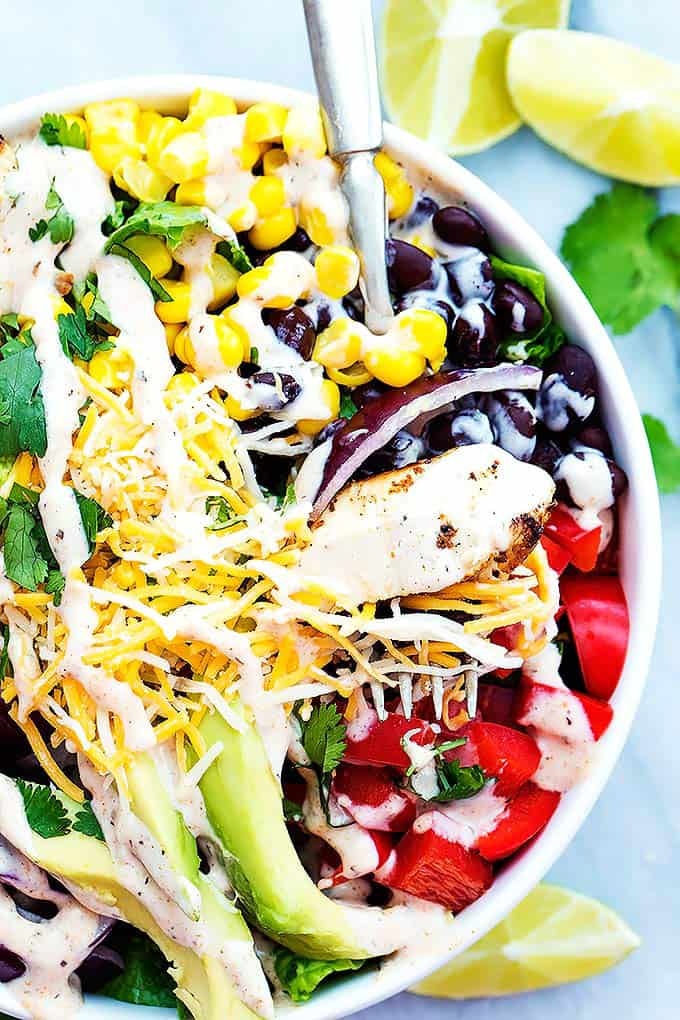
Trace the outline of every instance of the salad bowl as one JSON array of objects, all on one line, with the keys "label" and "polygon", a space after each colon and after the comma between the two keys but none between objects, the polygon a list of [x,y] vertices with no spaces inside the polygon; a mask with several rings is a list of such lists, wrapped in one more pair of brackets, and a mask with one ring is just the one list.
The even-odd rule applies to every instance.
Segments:
[{"label": "salad bowl", "polygon": [[[496,250],[507,260],[534,267],[544,274],[550,308],[570,339],[590,353],[598,370],[602,417],[613,443],[616,459],[628,475],[629,487],[620,504],[620,574],[630,613],[630,635],[624,671],[612,700],[614,720],[598,745],[598,754],[587,777],[564,796],[547,829],[499,872],[492,887],[477,901],[460,913],[442,944],[431,943],[377,969],[339,979],[303,1005],[281,1007],[276,1015],[304,1020],[326,1020],[346,1016],[393,995],[415,983],[483,936],[529,893],[574,838],[603,789],[617,761],[633,722],[651,657],[660,596],[661,564],[660,519],[656,484],[648,446],[633,394],[611,341],[584,295],[557,257],[512,207],[464,167],[407,133],[385,125],[386,151],[424,184],[452,202],[467,203],[483,220]],[[269,101],[291,107],[309,96],[268,83],[200,75],[137,76],[67,88],[17,103],[0,111],[0,134],[11,137],[36,127],[45,110],[60,113],[80,111],[86,104],[126,96],[166,114],[180,112],[197,86],[232,95],[241,109],[257,102]],[[86,999],[82,1018],[133,1020],[141,1008],[95,997]],[[11,1010],[0,984],[0,1009]]]}]

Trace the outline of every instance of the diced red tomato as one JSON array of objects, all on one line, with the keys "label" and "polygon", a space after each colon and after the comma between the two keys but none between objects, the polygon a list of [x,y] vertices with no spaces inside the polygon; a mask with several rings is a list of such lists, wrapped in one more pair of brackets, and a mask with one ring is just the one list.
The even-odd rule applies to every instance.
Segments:
[{"label": "diced red tomato", "polygon": [[609,699],[616,688],[624,665],[629,636],[629,619],[625,596],[619,578],[608,575],[582,575],[569,573],[563,578],[561,584],[561,596],[571,628],[586,688],[595,697]]},{"label": "diced red tomato", "polygon": [[546,553],[550,567],[560,576],[569,564],[571,559],[569,551],[558,544],[552,539],[544,534],[541,539],[541,543]]},{"label": "diced red tomato", "polygon": [[515,696],[515,689],[490,683],[480,683],[478,694],[478,709],[483,720],[508,726],[514,725],[513,705]]},{"label": "diced red tomato", "polygon": [[[337,864],[339,857],[336,851],[328,846],[324,846],[321,852],[322,875],[326,881],[330,881],[330,885],[335,886],[362,876],[366,873],[362,871],[352,874],[345,874],[341,863]],[[365,831],[365,835],[373,841],[377,854],[376,872],[385,865],[394,847],[394,838],[387,833]]]},{"label": "diced red tomato", "polygon": [[415,717],[410,719],[395,713],[387,713],[385,720],[379,720],[376,712],[370,708],[362,712],[360,720],[355,720],[347,727],[347,745],[343,761],[354,764],[385,765],[406,769],[411,763],[402,746],[401,740],[407,733],[412,732],[411,739],[417,744],[425,746],[434,742],[436,734],[427,721]]},{"label": "diced red tomato", "polygon": [[468,739],[475,749],[478,762],[485,774],[497,778],[493,793],[503,797],[511,798],[535,772],[540,763],[541,753],[535,741],[527,734],[507,726],[485,721],[473,721],[465,728]]},{"label": "diced red tomato", "polygon": [[335,772],[332,788],[339,805],[359,824],[374,831],[395,832],[405,832],[415,819],[416,811],[415,798],[399,788],[385,768],[341,764]]},{"label": "diced red tomato", "polygon": [[493,631],[490,636],[490,640],[495,644],[509,650],[514,650],[518,645],[522,628],[521,624],[513,624],[508,626],[498,628]]},{"label": "diced red tomato", "polygon": [[600,526],[587,532],[580,526],[566,508],[558,505],[553,511],[545,527],[545,532],[548,538],[569,553],[569,560],[578,570],[587,571],[594,569],[598,556],[601,533]]},{"label": "diced red tomato", "polygon": [[555,792],[543,790],[528,781],[517,794],[500,817],[495,828],[478,840],[477,848],[483,859],[494,862],[508,857],[542,830],[552,816],[559,803],[561,795]]},{"label": "diced red tomato", "polygon": [[438,903],[453,911],[458,912],[481,896],[491,884],[493,875],[491,866],[476,853],[435,833],[431,828],[421,833],[412,828],[397,845],[393,860],[381,873],[380,880],[394,888],[429,901]]},{"label": "diced red tomato", "polygon": [[584,739],[584,735],[579,730],[578,721],[584,711],[594,741],[598,741],[609,725],[613,716],[613,710],[608,703],[578,692],[571,691],[565,688],[555,688],[539,683],[524,683],[518,688],[514,708],[515,719],[519,724],[535,727],[539,730],[567,740],[580,741]]}]

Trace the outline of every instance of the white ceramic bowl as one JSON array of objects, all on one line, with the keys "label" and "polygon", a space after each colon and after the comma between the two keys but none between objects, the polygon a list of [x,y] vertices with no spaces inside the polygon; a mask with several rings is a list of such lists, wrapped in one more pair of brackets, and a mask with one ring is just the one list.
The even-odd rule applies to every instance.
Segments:
[{"label": "white ceramic bowl", "polygon": [[[579,287],[544,241],[508,204],[468,170],[410,134],[386,124],[386,146],[397,159],[432,178],[433,189],[469,204],[481,217],[500,255],[535,267],[545,274],[550,305],[571,340],[588,350],[598,366],[602,412],[614,446],[617,462],[627,471],[630,486],[621,504],[621,575],[631,613],[630,643],[623,674],[613,699],[614,721],[598,745],[597,761],[588,778],[563,798],[558,810],[540,837],[501,871],[488,893],[458,916],[456,948],[431,946],[426,954],[386,964],[380,971],[350,977],[315,995],[307,1005],[282,1009],[278,1016],[308,1020],[333,1020],[367,1007],[402,990],[439,967],[486,933],[529,893],[567,847],[592,808],[615,765],[632,724],[648,670],[657,623],[661,576],[661,534],[657,488],[648,446],[634,396],[609,337]],[[211,76],[175,75],[134,77],[70,87],[19,102],[0,111],[0,133],[9,137],[36,126],[42,113],[77,111],[89,102],[125,96],[167,113],[183,113],[188,95],[199,85],[232,95],[241,108],[265,99],[291,106],[305,95],[271,84]],[[96,998],[88,1002],[81,1016],[86,1020],[141,1020],[145,1009]],[[154,1012],[154,1017],[174,1016],[170,1010]],[[0,1010],[9,1008],[3,1002],[3,989],[0,985]]]}]

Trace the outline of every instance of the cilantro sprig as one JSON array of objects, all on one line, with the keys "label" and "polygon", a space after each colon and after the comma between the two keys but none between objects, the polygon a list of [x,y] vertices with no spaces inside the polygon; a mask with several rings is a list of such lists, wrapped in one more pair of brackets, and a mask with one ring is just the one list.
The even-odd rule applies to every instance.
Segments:
[{"label": "cilantro sprig", "polygon": [[27,821],[31,829],[43,838],[47,839],[67,835],[71,829],[71,823],[65,806],[49,786],[17,779],[16,785],[22,797]]},{"label": "cilantro sprig", "polygon": [[439,789],[437,794],[430,799],[436,802],[448,802],[452,800],[468,799],[478,793],[486,783],[486,777],[480,765],[462,766],[456,758],[450,761],[444,760],[436,768]]},{"label": "cilantro sprig", "polygon": [[45,201],[45,207],[47,211],[52,213],[51,218],[39,220],[34,227],[29,228],[29,237],[34,243],[45,237],[48,233],[53,244],[65,244],[70,242],[73,238],[75,227],[73,219],[66,209],[60,196],[54,186],[54,179],[48,191]]},{"label": "cilantro sprig", "polygon": [[346,726],[337,708],[333,703],[315,705],[307,721],[301,720],[301,743],[312,764],[324,775],[331,773],[340,763],[346,748]]},{"label": "cilantro sprig", "polygon": [[674,442],[663,422],[655,416],[644,414],[643,420],[651,452],[658,484],[660,491],[666,494],[676,491],[680,486],[680,446]]},{"label": "cilantro sprig", "polygon": [[99,822],[92,808],[90,801],[85,800],[80,807],[72,824],[72,830],[82,834],[93,837],[101,841],[105,841],[103,833]]},{"label": "cilantro sprig", "polygon": [[46,144],[50,146],[58,145],[82,149],[86,149],[87,143],[86,134],[81,125],[76,120],[69,123],[63,115],[52,113],[46,113],[41,120],[39,135]]},{"label": "cilantro sprig", "polygon": [[14,316],[4,316],[0,336],[0,409],[2,413],[2,426],[0,430],[0,459],[15,458],[18,453],[25,451],[41,457],[46,453],[47,441],[44,404],[39,388],[42,372],[36,358],[34,345],[29,331],[20,332]]}]

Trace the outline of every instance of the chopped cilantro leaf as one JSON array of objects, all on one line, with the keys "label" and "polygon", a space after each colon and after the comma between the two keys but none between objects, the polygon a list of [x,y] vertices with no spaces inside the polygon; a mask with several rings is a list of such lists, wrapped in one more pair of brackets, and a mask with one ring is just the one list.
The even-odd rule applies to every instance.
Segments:
[{"label": "chopped cilantro leaf", "polygon": [[170,201],[163,201],[155,203],[141,203],[125,222],[111,234],[105,248],[107,252],[112,251],[114,246],[121,244],[128,238],[136,234],[144,234],[164,237],[170,248],[175,248],[181,241],[184,233],[189,227],[206,226],[207,218],[202,208],[193,206],[182,206]]},{"label": "chopped cilantro leaf", "polygon": [[643,420],[651,452],[659,488],[662,493],[671,493],[680,488],[680,446],[675,443],[669,434],[665,425],[660,419],[645,413]]},{"label": "chopped cilantro leaf", "polygon": [[53,214],[48,220],[42,219],[33,228],[29,228],[29,237],[33,242],[40,241],[49,231],[50,239],[54,245],[72,241],[74,231],[74,221],[63,205],[61,198],[54,188],[53,180],[45,201],[45,208]]},{"label": "chopped cilantro leaf", "polygon": [[216,247],[216,252],[224,257],[238,272],[243,273],[247,272],[253,269],[253,265],[246,251],[238,242],[229,240],[221,240]]},{"label": "chopped cilantro leaf", "polygon": [[358,409],[349,392],[342,392],[339,415],[342,418],[348,419],[352,417],[356,414]]},{"label": "chopped cilantro leaf", "polygon": [[97,536],[100,531],[111,526],[113,520],[95,500],[84,496],[76,491],[76,498],[79,508],[84,531],[88,542],[90,554],[94,551]]},{"label": "chopped cilantro leaf", "polygon": [[20,330],[20,326],[18,316],[14,313],[9,313],[4,315],[0,316],[0,346],[8,340],[16,336]]},{"label": "chopped cilantro leaf", "polygon": [[65,835],[69,833],[71,827],[67,811],[63,804],[48,786],[17,779],[16,785],[22,796],[27,821],[31,829],[40,836],[47,839]]},{"label": "chopped cilantro leaf", "polygon": [[[99,292],[96,273],[90,272],[84,280],[73,285],[73,294],[77,303],[83,306],[88,321],[99,320],[112,326],[111,314],[108,306]],[[89,301],[84,301],[89,295]]]},{"label": "chopped cilantro leaf", "polygon": [[9,401],[1,396],[0,399],[0,425],[8,425],[11,421],[11,407]]},{"label": "chopped cilantro leaf", "polygon": [[210,517],[212,522],[210,526],[210,530],[215,531],[219,531],[244,519],[241,516],[237,515],[231,506],[223,496],[210,496],[206,498],[205,507],[206,512]]},{"label": "chopped cilantro leaf", "polygon": [[106,218],[102,224],[102,231],[108,237],[123,225],[125,221],[134,211],[138,207],[138,202],[126,193],[114,187],[114,192],[115,202],[114,209]]},{"label": "chopped cilantro leaf", "polygon": [[[456,739],[444,742],[433,749],[432,756],[433,759],[441,758],[444,753],[463,745],[466,743],[467,738],[456,738]],[[407,769],[405,775],[409,778],[417,769],[417,765],[411,764]],[[401,742],[402,747],[406,752],[407,746],[407,741],[405,737],[402,737]]]},{"label": "chopped cilantro leaf", "polygon": [[335,705],[331,704],[315,704],[308,721],[301,721],[301,741],[304,749],[312,764],[318,767],[322,775],[333,771],[339,764],[346,748],[346,726]]},{"label": "chopped cilantro leaf", "polygon": [[170,295],[155,278],[147,266],[138,255],[124,245],[119,243],[114,243],[106,248],[110,254],[116,255],[129,261],[143,280],[151,290],[155,298],[163,302],[171,301],[172,299]]},{"label": "chopped cilantro leaf", "polygon": [[9,507],[5,523],[4,548],[5,569],[7,576],[18,585],[31,591],[36,591],[38,584],[46,579],[48,568],[47,563],[41,554],[36,529],[36,521],[32,513],[20,505],[13,505]]},{"label": "chopped cilantro leaf", "polygon": [[300,1003],[308,1000],[321,982],[330,975],[345,971],[356,971],[366,964],[366,960],[354,961],[349,959],[329,960],[314,960],[301,957],[283,947],[276,947],[274,954],[274,965],[276,974],[284,990],[294,1002]]},{"label": "chopped cilantro leaf", "polygon": [[60,606],[65,586],[65,579],[62,573],[56,569],[52,569],[48,571],[46,582],[44,586],[44,591],[53,596],[53,603],[55,607]]},{"label": "chopped cilantro leaf", "polygon": [[467,799],[478,793],[483,787],[486,781],[486,777],[479,765],[461,766],[459,760],[455,759],[451,761],[443,761],[436,769],[439,787],[438,793],[431,799],[438,802],[445,802],[453,800]]},{"label": "chopped cilantro leaf", "polygon": [[250,348],[249,362],[254,365],[259,366],[259,353],[258,348],[254,347]]},{"label": "chopped cilantro leaf", "polygon": [[60,342],[65,354],[72,359],[76,357],[89,362],[96,352],[109,350],[114,346],[107,334],[103,335],[96,330],[91,328],[82,305],[78,305],[73,314],[60,314],[57,318]]},{"label": "chopped cilantro leaf", "polygon": [[130,926],[119,926],[116,932],[116,937],[108,942],[122,955],[125,964],[123,972],[111,980],[100,989],[98,994],[124,1002],[141,1005],[173,1008],[178,1003],[174,993],[175,984],[168,972],[168,963],[161,952],[148,936]]},{"label": "chopped cilantro leaf", "polygon": [[7,623],[0,625],[0,640],[1,644],[0,651],[0,681],[6,676],[11,674],[11,665],[9,661],[8,649],[9,635],[9,627]]},{"label": "chopped cilantro leaf", "polygon": [[86,133],[76,120],[69,124],[64,116],[59,114],[47,113],[42,118],[39,132],[40,136],[46,144],[51,146],[58,145],[76,148],[85,149],[87,145]]},{"label": "chopped cilantro leaf", "polygon": [[10,420],[0,431],[0,458],[12,457],[23,451],[40,456],[45,455],[47,442],[44,405],[39,390],[41,370],[35,356],[35,350],[31,344],[0,360],[0,395]]},{"label": "chopped cilantro leaf", "polygon": [[649,314],[661,305],[675,305],[678,299],[680,276],[678,253],[680,249],[680,217],[664,217],[655,222],[658,209],[656,200],[652,193],[632,184],[616,183],[610,191],[597,196],[593,202],[566,231],[562,242],[561,253],[579,284],[588,296],[600,318],[617,334],[624,334],[630,331]]},{"label": "chopped cilantro leaf", "polygon": [[104,836],[99,822],[92,808],[90,801],[85,800],[79,808],[72,826],[73,830],[88,836],[91,836],[101,841],[104,841]]}]

